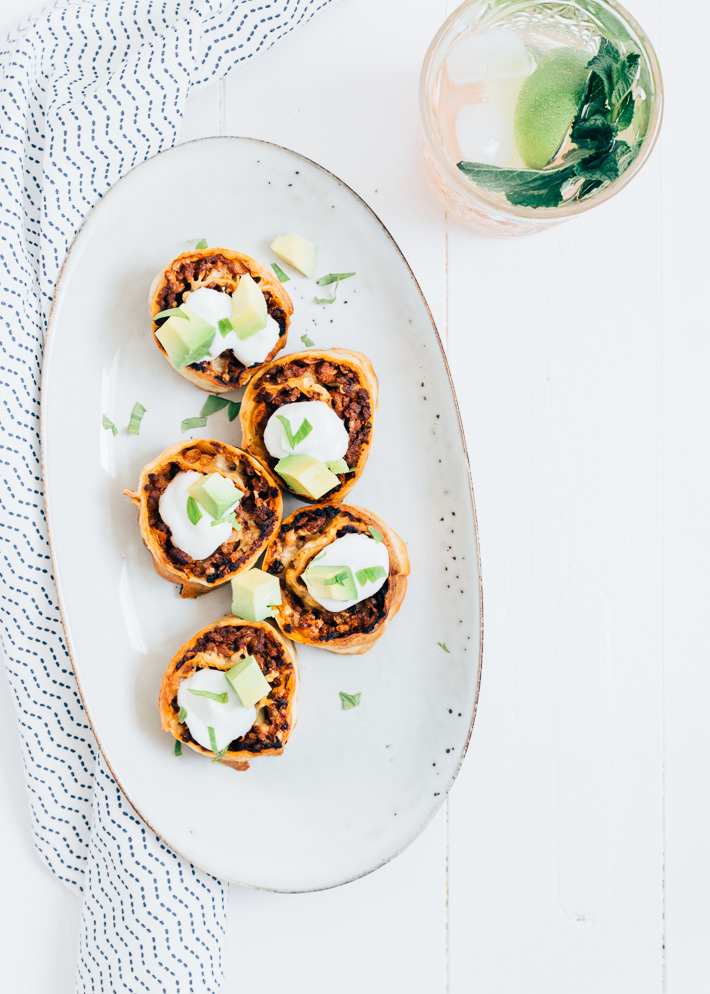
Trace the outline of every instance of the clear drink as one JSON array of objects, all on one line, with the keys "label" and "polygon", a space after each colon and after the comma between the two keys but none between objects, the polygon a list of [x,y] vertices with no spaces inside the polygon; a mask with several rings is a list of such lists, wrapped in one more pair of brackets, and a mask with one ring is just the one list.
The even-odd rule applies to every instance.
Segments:
[{"label": "clear drink", "polygon": [[575,0],[566,3],[517,0],[474,0],[463,5],[445,22],[431,45],[422,69],[421,92],[425,170],[430,184],[449,212],[465,223],[488,233],[515,234],[539,231],[612,197],[644,163],[655,141],[661,121],[661,78],[654,50],[630,15],[612,0]]}]

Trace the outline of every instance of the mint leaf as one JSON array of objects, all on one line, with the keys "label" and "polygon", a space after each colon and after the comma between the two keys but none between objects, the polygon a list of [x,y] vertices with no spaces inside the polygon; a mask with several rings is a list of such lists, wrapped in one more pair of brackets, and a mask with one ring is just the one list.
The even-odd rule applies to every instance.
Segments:
[{"label": "mint leaf", "polygon": [[179,711],[178,718],[179,723],[185,723],[187,715],[186,709],[182,706]]},{"label": "mint leaf", "polygon": [[636,53],[629,53],[613,70],[613,88],[609,102],[612,108],[619,106],[630,93],[639,71],[640,55]]},{"label": "mint leaf", "polygon": [[315,343],[313,341],[306,333],[301,338],[302,343],[307,347],[313,347]]},{"label": "mint leaf", "polygon": [[376,543],[383,541],[383,534],[377,529],[373,526],[369,526],[368,530]]},{"label": "mint leaf", "polygon": [[174,754],[177,758],[182,755],[182,745],[181,741],[176,739],[174,745]]},{"label": "mint leaf", "polygon": [[290,278],[276,263],[271,264],[273,269],[279,280],[282,284],[290,280]]},{"label": "mint leaf", "polygon": [[200,417],[205,418],[221,410],[230,403],[227,399],[214,395],[209,395],[200,412]]},{"label": "mint leaf", "polygon": [[449,650],[444,642],[437,642],[437,646],[438,644],[446,653],[450,653],[450,650]]},{"label": "mint leaf", "polygon": [[196,250],[203,250],[208,248],[208,244],[205,238],[201,238],[196,244]]},{"label": "mint leaf", "polygon": [[635,103],[633,93],[629,92],[622,102],[619,108],[616,122],[619,133],[627,129],[632,122],[635,110]]},{"label": "mint leaf", "polygon": [[540,207],[556,207],[563,201],[562,188],[575,176],[572,167],[544,171],[498,167],[461,161],[457,167],[474,182],[485,189],[503,193],[511,204],[519,206]]},{"label": "mint leaf", "polygon": [[240,411],[241,406],[241,402],[228,401],[228,420],[232,423],[238,415]]},{"label": "mint leaf", "polygon": [[229,318],[225,318],[218,321],[218,328],[219,332],[222,337],[226,337],[230,332],[234,330],[232,322]]}]

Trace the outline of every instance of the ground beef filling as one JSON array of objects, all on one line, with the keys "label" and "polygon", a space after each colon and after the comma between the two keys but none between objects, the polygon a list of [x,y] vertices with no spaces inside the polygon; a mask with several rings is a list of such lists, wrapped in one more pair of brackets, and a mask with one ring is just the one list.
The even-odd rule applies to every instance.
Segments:
[{"label": "ground beef filling", "polygon": [[[335,411],[345,424],[349,437],[349,445],[344,458],[349,467],[356,467],[363,449],[370,440],[372,431],[372,410],[370,394],[361,384],[355,371],[345,365],[319,360],[313,363],[302,361],[279,364],[266,371],[260,378],[255,400],[262,406],[254,428],[262,438],[267,423],[272,414],[285,404],[319,399],[294,386],[289,386],[287,381],[303,377],[312,370],[318,380],[328,391]],[[278,460],[268,456],[268,463],[272,469]]]},{"label": "ground beef filling", "polygon": [[190,468],[173,461],[159,472],[149,474],[144,490],[147,506],[149,525],[156,536],[167,559],[185,575],[203,579],[208,583],[215,583],[239,569],[272,532],[277,516],[267,502],[278,497],[278,491],[245,460],[239,468],[247,488],[235,512],[235,517],[242,527],[240,532],[232,532],[232,537],[224,543],[208,558],[196,561],[172,543],[170,530],[160,517],[159,500],[169,483],[177,474]]},{"label": "ground beef filling", "polygon": [[[226,625],[211,630],[199,639],[191,649],[186,652],[176,664],[175,669],[180,671],[180,679],[184,679],[202,667],[191,662],[197,654],[209,652],[228,658],[240,652],[254,656],[272,689],[268,702],[261,712],[257,723],[243,736],[232,741],[229,746],[229,752],[246,751],[256,754],[272,749],[282,748],[290,730],[288,711],[289,700],[293,695],[295,676],[293,664],[286,656],[283,648],[276,638],[263,629],[244,626]],[[183,724],[180,737],[183,742],[192,741],[188,726]],[[170,704],[177,718],[179,711],[176,692]]]},{"label": "ground beef filling", "polygon": [[[157,296],[158,312],[180,306],[186,294],[192,290],[195,283],[203,287],[231,293],[236,289],[239,277],[248,271],[240,262],[217,254],[191,259],[182,260],[179,266],[165,270],[165,281]],[[245,367],[230,350],[217,358],[199,363],[191,364],[191,368],[214,373],[216,369],[220,379],[226,383],[236,380]],[[268,289],[265,293],[268,313],[279,325],[281,337],[287,333],[287,316]],[[262,277],[251,274],[258,284]]]},{"label": "ground beef filling", "polygon": [[[387,597],[390,585],[389,578],[374,595],[341,612],[333,613],[319,606],[314,608],[303,603],[299,595],[299,588],[306,592],[305,582],[299,577],[294,588],[288,583],[282,584],[282,597],[289,610],[285,616],[282,628],[286,634],[297,631],[306,635],[313,641],[327,642],[352,635],[371,633],[387,616]],[[337,526],[334,539],[346,534],[360,532],[370,537],[368,526],[339,506],[305,509],[297,514],[289,524],[281,526],[273,548],[273,558],[267,568],[268,573],[281,577],[302,547],[323,531],[331,532],[334,520]]]}]

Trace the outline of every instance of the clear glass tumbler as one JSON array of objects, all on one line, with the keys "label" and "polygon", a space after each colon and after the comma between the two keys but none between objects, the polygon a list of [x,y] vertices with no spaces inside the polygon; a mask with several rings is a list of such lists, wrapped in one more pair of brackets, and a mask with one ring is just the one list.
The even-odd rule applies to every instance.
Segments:
[{"label": "clear glass tumbler", "polygon": [[[468,0],[447,19],[431,43],[423,64],[420,85],[424,168],[429,183],[446,210],[463,223],[483,233],[505,235],[533,233],[554,226],[611,198],[629,182],[647,159],[655,143],[662,118],[662,81],[656,53],[639,25],[616,0],[570,0],[566,2],[523,0]],[[494,167],[494,187],[508,181],[508,177],[549,181],[553,171],[562,169],[584,154],[568,134],[550,162],[535,165],[535,176],[520,155],[519,121],[521,88],[555,48],[564,50],[559,63],[564,71],[566,58],[584,67],[591,58],[614,50],[622,58],[638,56],[636,74],[626,102],[632,105],[619,112],[617,146],[622,139],[627,153],[619,158],[619,174],[595,181],[588,167],[585,180],[574,177],[561,187],[559,204],[536,206],[511,202],[504,192],[477,183],[457,167],[461,160]],[[529,93],[528,104],[554,118],[556,105],[570,99],[563,86],[556,91],[555,77],[565,77],[553,66],[545,72],[547,95],[535,105]],[[607,113],[612,114],[612,93],[619,70],[610,68]],[[593,101],[584,112],[593,116]],[[477,165],[475,176],[484,176]]]}]

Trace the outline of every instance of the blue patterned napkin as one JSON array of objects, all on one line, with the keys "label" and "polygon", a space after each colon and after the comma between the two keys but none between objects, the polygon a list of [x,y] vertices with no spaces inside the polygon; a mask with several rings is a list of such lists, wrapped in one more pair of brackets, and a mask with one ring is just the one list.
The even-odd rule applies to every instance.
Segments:
[{"label": "blue patterned napkin", "polygon": [[218,80],[234,65],[265,49],[324,6],[329,0],[262,0],[257,4],[236,0],[60,0],[19,27],[1,47],[2,93],[0,100],[0,319],[3,353],[0,365],[0,455],[3,483],[0,520],[0,631],[19,723],[36,847],[50,869],[83,897],[77,992],[217,993],[221,987],[225,910],[224,884],[177,857],[141,822],[116,785],[98,751],[82,706],[65,646],[52,573],[45,520],[39,450],[39,384],[46,323],[58,274],[69,244],[87,212],[117,179],[138,163],[175,142],[186,100],[194,88]]}]

